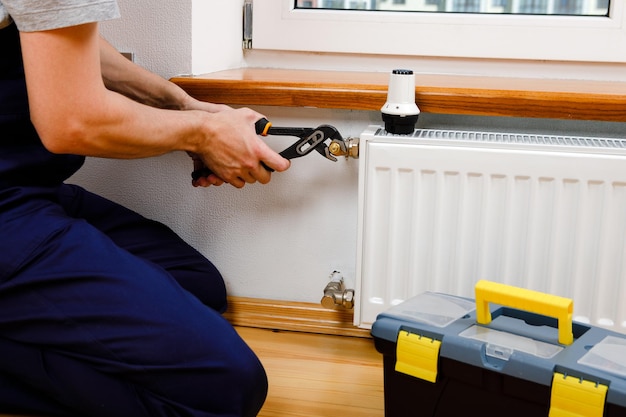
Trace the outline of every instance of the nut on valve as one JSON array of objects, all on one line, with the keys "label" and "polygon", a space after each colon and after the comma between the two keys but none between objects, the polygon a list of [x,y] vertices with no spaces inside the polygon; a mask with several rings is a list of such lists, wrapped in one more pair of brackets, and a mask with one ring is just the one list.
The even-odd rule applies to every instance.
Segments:
[{"label": "nut on valve", "polygon": [[342,155],[342,151],[341,146],[340,144],[336,142],[332,142],[329,146],[329,152],[335,156],[339,156]]},{"label": "nut on valve", "polygon": [[332,294],[324,294],[323,298],[322,296],[321,304],[324,308],[329,309],[333,309],[336,307],[336,303],[335,298]]},{"label": "nut on valve", "polygon": [[348,138],[345,142],[341,141],[333,140],[328,147],[329,152],[334,156],[344,156],[347,158],[351,157],[358,160],[359,154],[359,138]]},{"label": "nut on valve", "polygon": [[352,309],[354,306],[354,290],[350,289],[344,290],[342,306],[347,309]]}]

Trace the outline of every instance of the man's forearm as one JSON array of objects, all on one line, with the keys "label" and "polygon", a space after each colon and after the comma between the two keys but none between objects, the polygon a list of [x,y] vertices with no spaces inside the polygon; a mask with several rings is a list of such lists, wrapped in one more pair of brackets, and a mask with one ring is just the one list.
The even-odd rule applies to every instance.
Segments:
[{"label": "man's forearm", "polygon": [[127,59],[105,40],[101,37],[100,44],[100,52],[103,81],[108,89],[119,93],[141,103],[160,108],[175,109],[183,109],[188,98],[187,94],[177,86],[165,79],[138,66]]},{"label": "man's forearm", "polygon": [[119,93],[137,102],[159,108],[181,110],[201,110],[213,113],[230,109],[230,106],[199,101],[191,97],[178,86],[159,76],[144,69],[128,60],[104,39],[100,38],[101,69],[104,83],[109,90]]}]

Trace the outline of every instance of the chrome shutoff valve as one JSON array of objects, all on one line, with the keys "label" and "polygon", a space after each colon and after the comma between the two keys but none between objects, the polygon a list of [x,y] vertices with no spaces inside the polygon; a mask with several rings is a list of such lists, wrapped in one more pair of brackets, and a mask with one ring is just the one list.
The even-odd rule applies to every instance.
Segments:
[{"label": "chrome shutoff valve", "polygon": [[322,306],[329,309],[339,309],[337,308],[352,309],[354,306],[354,289],[346,289],[343,278],[336,270],[331,275],[331,280],[324,289],[324,294],[321,301]]}]

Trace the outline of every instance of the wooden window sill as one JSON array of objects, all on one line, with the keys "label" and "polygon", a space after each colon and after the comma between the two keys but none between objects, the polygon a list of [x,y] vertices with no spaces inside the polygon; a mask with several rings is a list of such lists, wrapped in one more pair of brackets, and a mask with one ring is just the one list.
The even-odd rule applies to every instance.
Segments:
[{"label": "wooden window sill", "polygon": [[[486,116],[501,116],[626,122],[626,83],[614,82],[485,77],[472,76],[430,75],[416,74],[416,101],[422,112],[435,113]],[[362,110],[379,110],[386,100],[389,75],[384,73],[242,68],[195,76],[181,76],[170,79],[199,100],[233,105],[261,105]]]}]

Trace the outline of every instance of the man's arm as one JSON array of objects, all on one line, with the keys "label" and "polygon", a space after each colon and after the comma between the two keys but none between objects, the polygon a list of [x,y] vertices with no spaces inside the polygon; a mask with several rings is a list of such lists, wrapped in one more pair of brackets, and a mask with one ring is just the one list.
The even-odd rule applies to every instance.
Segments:
[{"label": "man's arm", "polygon": [[[220,179],[238,187],[257,181],[267,184],[271,175],[261,165],[261,161],[278,171],[285,171],[290,163],[271,149],[254,133],[254,123],[261,115],[249,109],[230,109],[207,107],[197,110],[193,109],[203,105],[192,99],[176,86],[126,60],[99,37],[97,23],[77,26],[40,32],[21,32],[21,39],[32,120],[45,146],[52,152],[115,158],[139,158],[159,155],[176,150],[186,151],[198,156],[217,175],[209,181],[218,184]],[[171,108],[187,109],[185,111],[171,110]]]},{"label": "man's arm", "polygon": [[178,86],[147,70],[133,63],[127,59],[105,40],[100,38],[100,52],[102,76],[106,87],[141,103],[158,108],[180,110],[202,110],[210,112],[216,112],[230,109],[229,106],[198,101],[191,97]]}]

